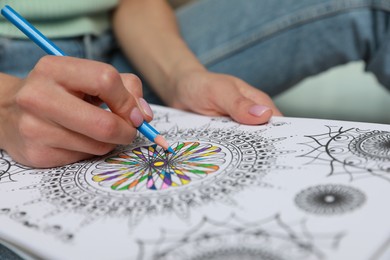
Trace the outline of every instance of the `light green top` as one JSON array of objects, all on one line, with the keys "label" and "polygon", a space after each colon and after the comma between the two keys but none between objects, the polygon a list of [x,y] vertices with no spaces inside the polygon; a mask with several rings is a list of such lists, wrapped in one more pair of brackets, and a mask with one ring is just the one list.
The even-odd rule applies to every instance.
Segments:
[{"label": "light green top", "polygon": [[[85,34],[89,34],[98,35],[110,27],[110,19],[109,15],[111,10],[118,4],[119,0],[0,0],[0,9],[7,5],[13,8],[37,28],[45,35],[50,38],[79,36]],[[0,15],[0,36],[6,36],[16,38],[25,38],[22,32]]]}]

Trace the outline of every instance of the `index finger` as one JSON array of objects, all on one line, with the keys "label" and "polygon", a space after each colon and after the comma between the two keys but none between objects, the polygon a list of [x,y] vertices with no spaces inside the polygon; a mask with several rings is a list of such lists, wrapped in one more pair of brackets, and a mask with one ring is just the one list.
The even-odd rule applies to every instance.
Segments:
[{"label": "index finger", "polygon": [[[99,62],[71,57],[65,57],[47,56],[41,60],[38,69],[43,73],[47,74],[59,84],[69,91],[76,93],[83,93],[97,97],[106,103],[112,112],[131,123],[130,114],[133,108],[137,106],[135,99],[123,84],[120,74],[113,66]],[[137,87],[141,86],[133,86]]]}]

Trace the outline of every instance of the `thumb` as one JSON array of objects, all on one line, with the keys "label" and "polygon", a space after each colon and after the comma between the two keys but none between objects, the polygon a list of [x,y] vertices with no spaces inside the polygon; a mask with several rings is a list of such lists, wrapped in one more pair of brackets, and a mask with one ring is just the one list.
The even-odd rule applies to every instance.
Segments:
[{"label": "thumb", "polygon": [[228,91],[224,91],[220,93],[220,97],[217,99],[218,105],[221,111],[228,115],[236,121],[243,124],[254,125],[267,123],[270,119],[273,114],[280,115],[279,110],[275,106],[270,98],[264,93],[256,89],[252,88],[248,86],[249,88],[240,89],[240,87],[233,87]]},{"label": "thumb", "polygon": [[228,95],[225,101],[222,105],[222,109],[226,111],[233,120],[243,124],[254,125],[267,123],[271,117],[273,113],[272,109],[269,106],[257,104],[250,99],[243,96],[236,96]]}]

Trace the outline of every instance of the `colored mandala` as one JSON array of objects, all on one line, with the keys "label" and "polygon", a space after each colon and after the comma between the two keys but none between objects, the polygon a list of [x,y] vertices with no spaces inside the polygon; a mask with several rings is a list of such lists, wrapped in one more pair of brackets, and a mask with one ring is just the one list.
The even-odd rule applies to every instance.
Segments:
[{"label": "colored mandala", "polygon": [[160,147],[155,145],[138,147],[133,149],[105,159],[103,163],[96,165],[97,169],[91,172],[95,176],[91,179],[103,186],[108,186],[115,190],[130,190],[137,192],[144,190],[164,190],[171,187],[177,187],[188,184],[194,181],[205,179],[208,175],[217,173],[224,166],[226,154],[222,152],[222,148],[209,143],[189,142],[180,142],[173,145],[172,146],[176,154],[167,153]]},{"label": "colored mandala", "polygon": [[204,205],[211,202],[218,202],[228,204],[234,204],[234,194],[248,187],[269,186],[262,181],[270,170],[277,169],[284,170],[285,166],[276,164],[277,158],[291,152],[276,149],[275,145],[286,138],[268,139],[261,136],[261,132],[244,132],[234,128],[222,129],[212,129],[207,127],[198,129],[179,130],[175,128],[163,134],[175,151],[175,154],[166,153],[154,144],[148,145],[143,137],[138,137],[130,146],[121,146],[106,156],[61,167],[39,171],[33,171],[29,174],[39,175],[41,179],[40,183],[27,186],[23,189],[38,189],[42,195],[35,203],[40,201],[49,202],[58,207],[57,211],[71,211],[83,214],[87,213],[88,221],[93,221],[94,217],[105,215],[128,217],[131,224],[137,223],[149,215],[164,214],[174,214],[184,219],[190,215],[190,209]]}]

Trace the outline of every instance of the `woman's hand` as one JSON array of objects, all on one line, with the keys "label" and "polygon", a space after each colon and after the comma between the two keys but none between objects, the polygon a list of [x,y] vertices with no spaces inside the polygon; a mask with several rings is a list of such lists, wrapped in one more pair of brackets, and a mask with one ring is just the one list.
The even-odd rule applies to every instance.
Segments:
[{"label": "woman's hand", "polygon": [[180,30],[173,11],[165,0],[123,0],[113,14],[114,31],[119,43],[127,57],[153,88],[155,92],[167,105],[177,108],[188,110],[207,115],[223,115],[230,116],[238,122],[246,124],[259,124],[266,123],[272,115],[280,115],[279,111],[267,95],[236,77],[208,72],[189,48],[180,34]]},{"label": "woman's hand", "polygon": [[[142,98],[142,87],[139,78],[131,74],[120,74],[111,66],[98,62],[68,57],[62,57],[46,56],[39,61],[27,78],[23,80],[7,76],[1,87],[0,94],[0,148],[6,150],[14,160],[25,165],[36,167],[52,167],[70,163],[97,155],[103,155],[110,151],[118,144],[130,144],[136,135],[136,128],[145,120],[150,121],[154,115],[148,105]],[[105,102],[112,112],[102,109],[98,105]]]},{"label": "woman's hand", "polygon": [[209,72],[205,70],[199,70],[194,72],[189,72],[183,75],[175,75],[172,81],[174,88],[174,93],[168,101],[171,106],[178,108],[192,111],[206,115],[223,115],[232,117],[236,121],[240,123],[252,125],[266,123],[272,115],[282,115],[276,107],[268,95],[251,86],[242,80],[238,78],[228,75]]}]

